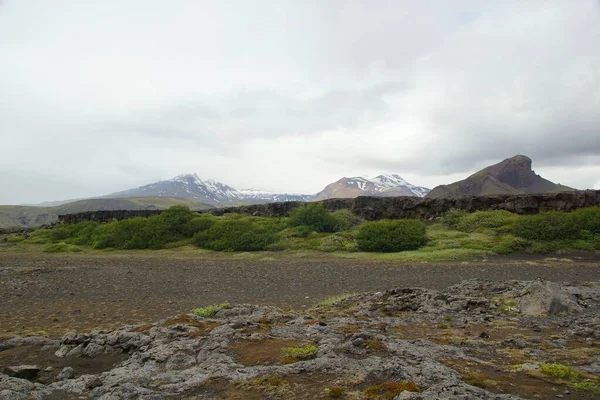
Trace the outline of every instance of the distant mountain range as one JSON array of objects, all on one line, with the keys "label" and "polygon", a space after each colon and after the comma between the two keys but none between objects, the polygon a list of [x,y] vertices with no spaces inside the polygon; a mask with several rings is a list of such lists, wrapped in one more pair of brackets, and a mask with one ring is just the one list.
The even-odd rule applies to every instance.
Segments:
[{"label": "distant mountain range", "polygon": [[251,189],[238,190],[228,185],[215,181],[211,179],[205,180],[200,179],[197,174],[183,174],[175,177],[171,179],[142,186],[138,188],[115,193],[105,197],[114,198],[145,197],[171,197],[196,200],[201,202],[218,206],[245,203],[260,203],[294,201],[308,201],[312,199],[313,195],[295,194],[281,194]]},{"label": "distant mountain range", "polygon": [[423,187],[413,185],[407,182],[400,176],[396,174],[385,174],[370,178],[357,177],[349,178],[345,177],[335,182],[328,185],[320,192],[315,195],[312,200],[318,201],[333,198],[352,198],[360,196],[373,196],[380,197],[403,196],[412,196],[423,197],[429,193],[430,189]]},{"label": "distant mountain range", "polygon": [[447,185],[441,185],[434,188],[426,197],[454,197],[468,195],[522,194],[523,193],[547,193],[569,191],[575,190],[575,189],[549,181],[536,174],[532,169],[532,161],[529,157],[522,155],[518,155],[494,165],[485,168],[470,176],[463,180]]},{"label": "distant mountain range", "polygon": [[359,177],[343,178],[326,186],[323,190],[316,194],[273,193],[254,189],[236,189],[226,184],[209,179],[204,181],[197,174],[185,174],[166,180],[96,198],[64,202],[49,202],[34,206],[0,206],[0,227],[17,226],[35,226],[55,221],[58,215],[86,211],[124,209],[159,209],[178,204],[184,205],[197,210],[215,207],[224,207],[237,205],[292,201],[317,201],[333,198],[351,198],[361,196],[375,196],[379,197],[398,196],[435,197],[453,197],[467,195],[482,195],[561,192],[575,190],[569,187],[551,182],[537,175],[531,168],[532,160],[526,156],[518,155],[486,168],[460,181],[447,185],[438,186],[432,190],[406,182],[399,174],[385,174],[370,178]]}]

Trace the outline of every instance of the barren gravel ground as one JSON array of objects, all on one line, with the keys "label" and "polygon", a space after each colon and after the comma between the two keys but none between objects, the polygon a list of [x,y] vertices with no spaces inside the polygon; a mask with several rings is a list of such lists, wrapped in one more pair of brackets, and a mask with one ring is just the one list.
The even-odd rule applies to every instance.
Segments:
[{"label": "barren gravel ground", "polygon": [[498,281],[515,279],[528,280],[540,277],[554,281],[600,281],[600,258],[596,255],[566,257],[572,260],[547,260],[540,257],[497,257],[484,261],[407,264],[390,262],[338,259],[324,256],[306,259],[254,260],[204,256],[179,258],[144,252],[128,254],[78,255],[56,255],[0,254],[0,338],[35,333],[57,337],[69,330],[86,331],[96,327],[110,328],[129,323],[149,322],[180,313],[189,312],[192,308],[217,302],[265,304],[296,308],[308,307],[326,297],[340,293],[378,291],[396,287],[419,287],[442,289],[465,279],[480,278]]}]

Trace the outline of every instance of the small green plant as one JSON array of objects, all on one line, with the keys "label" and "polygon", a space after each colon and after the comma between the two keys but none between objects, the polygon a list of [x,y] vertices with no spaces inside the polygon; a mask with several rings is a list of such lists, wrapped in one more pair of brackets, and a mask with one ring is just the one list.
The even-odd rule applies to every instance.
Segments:
[{"label": "small green plant", "polygon": [[326,388],[325,390],[327,394],[330,398],[339,398],[343,396],[344,390],[342,387],[336,386],[334,386],[330,388]]},{"label": "small green plant", "polygon": [[232,308],[228,302],[224,302],[220,304],[215,304],[204,307],[194,309],[191,311],[194,315],[205,318],[210,318],[214,317],[219,310],[223,309],[227,309]]},{"label": "small green plant", "polygon": [[498,311],[499,311],[506,314],[515,313],[519,312],[519,308],[518,303],[516,300],[512,299],[500,299],[498,302]]},{"label": "small green plant", "polygon": [[415,250],[424,245],[427,241],[426,234],[426,227],[421,221],[415,220],[394,220],[396,221],[383,220],[363,224],[360,228],[357,237],[358,250],[370,252],[396,252],[408,250]]},{"label": "small green plant", "polygon": [[42,251],[48,253],[72,253],[81,252],[82,250],[81,248],[75,245],[68,244],[68,243],[61,242],[59,243],[51,244],[44,247]]},{"label": "small green plant", "polygon": [[581,373],[569,366],[557,363],[549,363],[542,362],[540,365],[540,369],[542,373],[549,376],[557,378],[571,381],[577,379],[581,377]]},{"label": "small green plant", "polygon": [[291,363],[296,362],[302,360],[306,360],[314,358],[318,352],[318,347],[313,344],[305,344],[307,345],[296,347],[285,347],[281,348],[281,358],[283,363]]}]

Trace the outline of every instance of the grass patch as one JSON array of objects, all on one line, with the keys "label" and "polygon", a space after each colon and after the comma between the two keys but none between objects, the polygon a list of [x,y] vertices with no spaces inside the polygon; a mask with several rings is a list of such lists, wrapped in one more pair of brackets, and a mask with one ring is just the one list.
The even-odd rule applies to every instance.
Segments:
[{"label": "grass patch", "polygon": [[205,307],[197,308],[192,310],[191,313],[197,316],[205,318],[210,318],[214,317],[219,310],[223,309],[227,309],[232,308],[228,302],[222,302],[224,303],[210,305]]},{"label": "grass patch", "polygon": [[61,243],[57,243],[48,245],[41,250],[46,253],[75,253],[80,252],[83,250],[81,248],[75,245],[70,244],[62,242]]},{"label": "grass patch", "polygon": [[593,382],[588,380],[589,381],[578,382],[572,383],[572,387],[578,390],[591,392],[596,394],[600,394],[600,382],[598,383]]}]

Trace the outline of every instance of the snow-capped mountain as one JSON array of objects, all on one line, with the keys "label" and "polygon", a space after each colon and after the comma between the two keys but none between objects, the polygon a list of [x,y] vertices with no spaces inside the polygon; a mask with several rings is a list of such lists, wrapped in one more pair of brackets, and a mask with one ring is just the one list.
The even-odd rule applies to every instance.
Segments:
[{"label": "snow-capped mountain", "polygon": [[313,198],[313,195],[300,194],[296,193],[275,193],[251,188],[249,189],[245,189],[239,190],[245,200],[253,201],[268,202],[302,201],[306,202]]},{"label": "snow-capped mountain", "polygon": [[313,195],[285,194],[272,193],[253,189],[238,190],[228,185],[215,181],[211,179],[205,180],[200,179],[197,174],[184,174],[165,181],[161,181],[129,190],[112,194],[106,197],[172,197],[192,199],[205,203],[225,206],[234,203],[258,203],[292,201],[308,201]]},{"label": "snow-capped mountain", "polygon": [[400,176],[396,174],[384,174],[371,178],[356,177],[350,178],[343,178],[326,186],[323,190],[315,195],[313,200],[322,200],[330,198],[352,198],[360,196],[376,196],[380,197],[403,196],[412,196],[423,197],[431,190],[424,187],[416,186],[407,182]]}]

